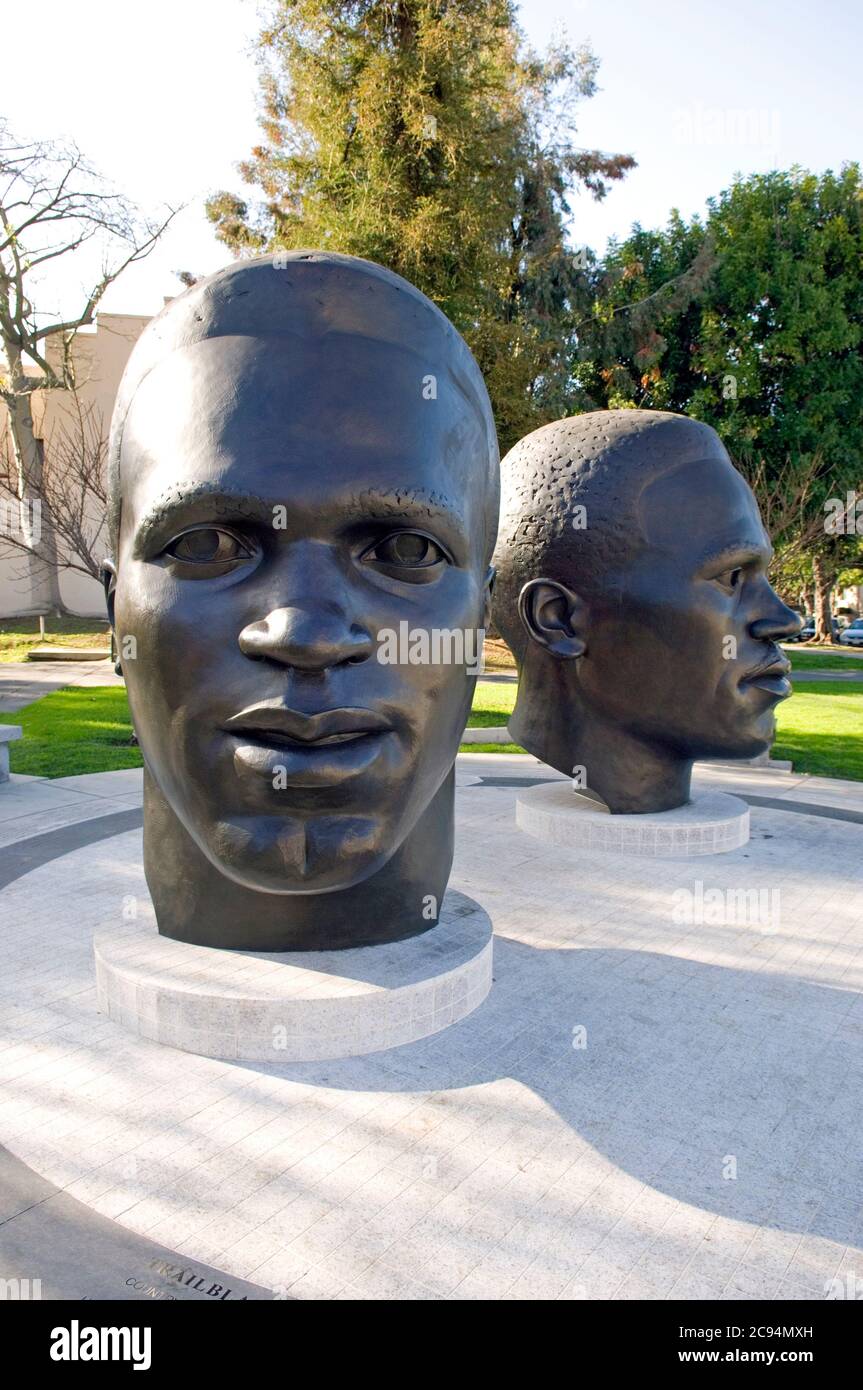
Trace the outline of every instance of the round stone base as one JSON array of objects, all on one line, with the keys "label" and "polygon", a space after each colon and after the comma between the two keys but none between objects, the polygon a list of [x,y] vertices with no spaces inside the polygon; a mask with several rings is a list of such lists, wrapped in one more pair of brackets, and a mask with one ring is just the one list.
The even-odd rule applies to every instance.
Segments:
[{"label": "round stone base", "polygon": [[556,845],[628,856],[669,857],[693,857],[732,851],[746,844],[749,838],[749,806],[739,798],[718,791],[696,795],[690,803],[676,809],[657,813],[613,815],[574,793],[571,783],[555,781],[530,787],[519,793],[516,805],[517,826],[528,833]]},{"label": "round stone base", "polygon": [[469,1015],[486,997],[491,986],[492,928],[488,915],[472,900],[454,890],[447,891],[438,925],[425,934],[393,944],[329,952],[265,953],[223,950],[181,943],[158,934],[151,908],[144,918],[93,937],[99,1010],[142,1037],[205,1056],[253,1061],[288,1062],[340,1059],[384,1050],[430,1036]]}]

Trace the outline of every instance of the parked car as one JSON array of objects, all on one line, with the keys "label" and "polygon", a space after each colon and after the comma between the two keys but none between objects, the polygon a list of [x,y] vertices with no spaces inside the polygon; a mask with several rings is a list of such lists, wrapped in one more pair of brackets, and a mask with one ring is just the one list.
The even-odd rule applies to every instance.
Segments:
[{"label": "parked car", "polygon": [[792,642],[804,642],[810,640],[814,636],[815,630],[815,621],[813,617],[805,617],[803,626],[798,633],[783,639],[783,641]]},{"label": "parked car", "polygon": [[863,618],[858,618],[851,622],[839,635],[838,640],[840,644],[856,646],[863,646]]},{"label": "parked car", "polygon": [[[807,642],[814,638],[816,629],[814,617],[807,617],[800,632],[782,640],[789,642]],[[834,618],[832,625],[833,641],[842,641],[840,633],[840,626]]]}]

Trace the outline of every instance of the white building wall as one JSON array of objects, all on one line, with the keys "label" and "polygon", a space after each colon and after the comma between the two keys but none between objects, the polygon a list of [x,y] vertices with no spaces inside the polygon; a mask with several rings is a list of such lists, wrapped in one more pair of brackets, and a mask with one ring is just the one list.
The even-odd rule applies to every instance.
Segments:
[{"label": "white building wall", "polygon": [[[149,320],[146,316],[110,314],[98,314],[94,330],[80,330],[76,338],[75,362],[79,396],[85,406],[91,406],[104,421],[106,435],[122,373],[134,345]],[[25,577],[24,555],[9,552],[6,546],[6,554],[0,554],[0,620],[33,612],[30,587]],[[73,614],[89,617],[104,617],[105,611],[101,585],[89,575],[69,570],[60,570],[60,592],[64,603]],[[38,435],[46,441],[46,450],[50,450],[51,432],[62,427],[64,411],[68,411],[68,399],[63,391],[34,393],[33,412]],[[5,408],[0,404],[0,441],[6,446]],[[49,360],[57,348],[48,341]],[[97,531],[101,515],[94,524]]]}]

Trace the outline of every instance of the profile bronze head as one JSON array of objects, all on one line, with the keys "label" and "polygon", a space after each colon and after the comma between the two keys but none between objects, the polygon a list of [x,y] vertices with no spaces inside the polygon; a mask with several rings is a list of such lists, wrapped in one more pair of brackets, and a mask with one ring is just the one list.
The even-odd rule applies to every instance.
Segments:
[{"label": "profile bronze head", "polygon": [[670,810],[688,801],[692,764],[698,758],[744,758],[762,753],[773,741],[775,704],[791,693],[787,661],[776,643],[797,631],[801,620],[776,595],[766,575],[772,552],[754,497],[713,428],[671,413],[624,409],[588,413],[549,424],[521,440],[504,459],[493,621],[515,655],[520,673],[517,703],[508,727],[519,744],[593,793],[614,813]]},{"label": "profile bronze head", "polygon": [[145,867],[161,933],[199,944],[267,950],[334,948],[399,939],[434,926],[451,867],[454,761],[474,689],[466,664],[379,660],[381,636],[400,629],[477,631],[485,626],[498,507],[498,455],[493,420],[482,377],[465,343],[439,309],[402,278],[366,261],[328,253],[281,253],[231,266],[172,300],[141,336],[127,366],[111,425],[109,516],[114,551],[105,571],[108,600],[145,770]]}]

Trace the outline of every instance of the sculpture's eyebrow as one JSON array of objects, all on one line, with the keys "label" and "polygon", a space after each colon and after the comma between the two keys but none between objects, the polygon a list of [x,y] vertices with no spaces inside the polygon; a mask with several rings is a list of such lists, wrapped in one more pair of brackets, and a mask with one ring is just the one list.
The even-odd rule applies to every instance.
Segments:
[{"label": "sculpture's eyebrow", "polygon": [[765,536],[757,540],[750,536],[729,542],[713,548],[703,554],[699,563],[699,568],[703,568],[726,561],[752,559],[761,559],[767,565],[773,557],[773,549]]},{"label": "sculpture's eyebrow", "polygon": [[169,541],[176,530],[186,524],[210,520],[254,521],[266,525],[272,525],[275,504],[255,495],[209,483],[201,483],[185,486],[176,486],[163,493],[143,516],[136,530],[134,542],[134,554],[139,557],[157,543]]},{"label": "sculpture's eyebrow", "polygon": [[[267,498],[208,482],[171,488],[150,507],[138,525],[134,541],[134,553],[138,558],[149,552],[154,545],[167,543],[182,526],[220,520],[235,523],[251,522],[272,528],[281,508],[291,515],[290,499]],[[341,501],[340,508],[347,522],[408,520],[418,524],[441,524],[463,535],[457,500],[418,486],[401,489],[365,489]]]},{"label": "sculpture's eyebrow", "polygon": [[365,489],[350,499],[349,507],[353,510],[357,519],[366,518],[383,521],[405,517],[424,519],[431,523],[436,521],[461,527],[461,514],[463,507],[456,498],[420,487],[411,487],[402,489]]}]

